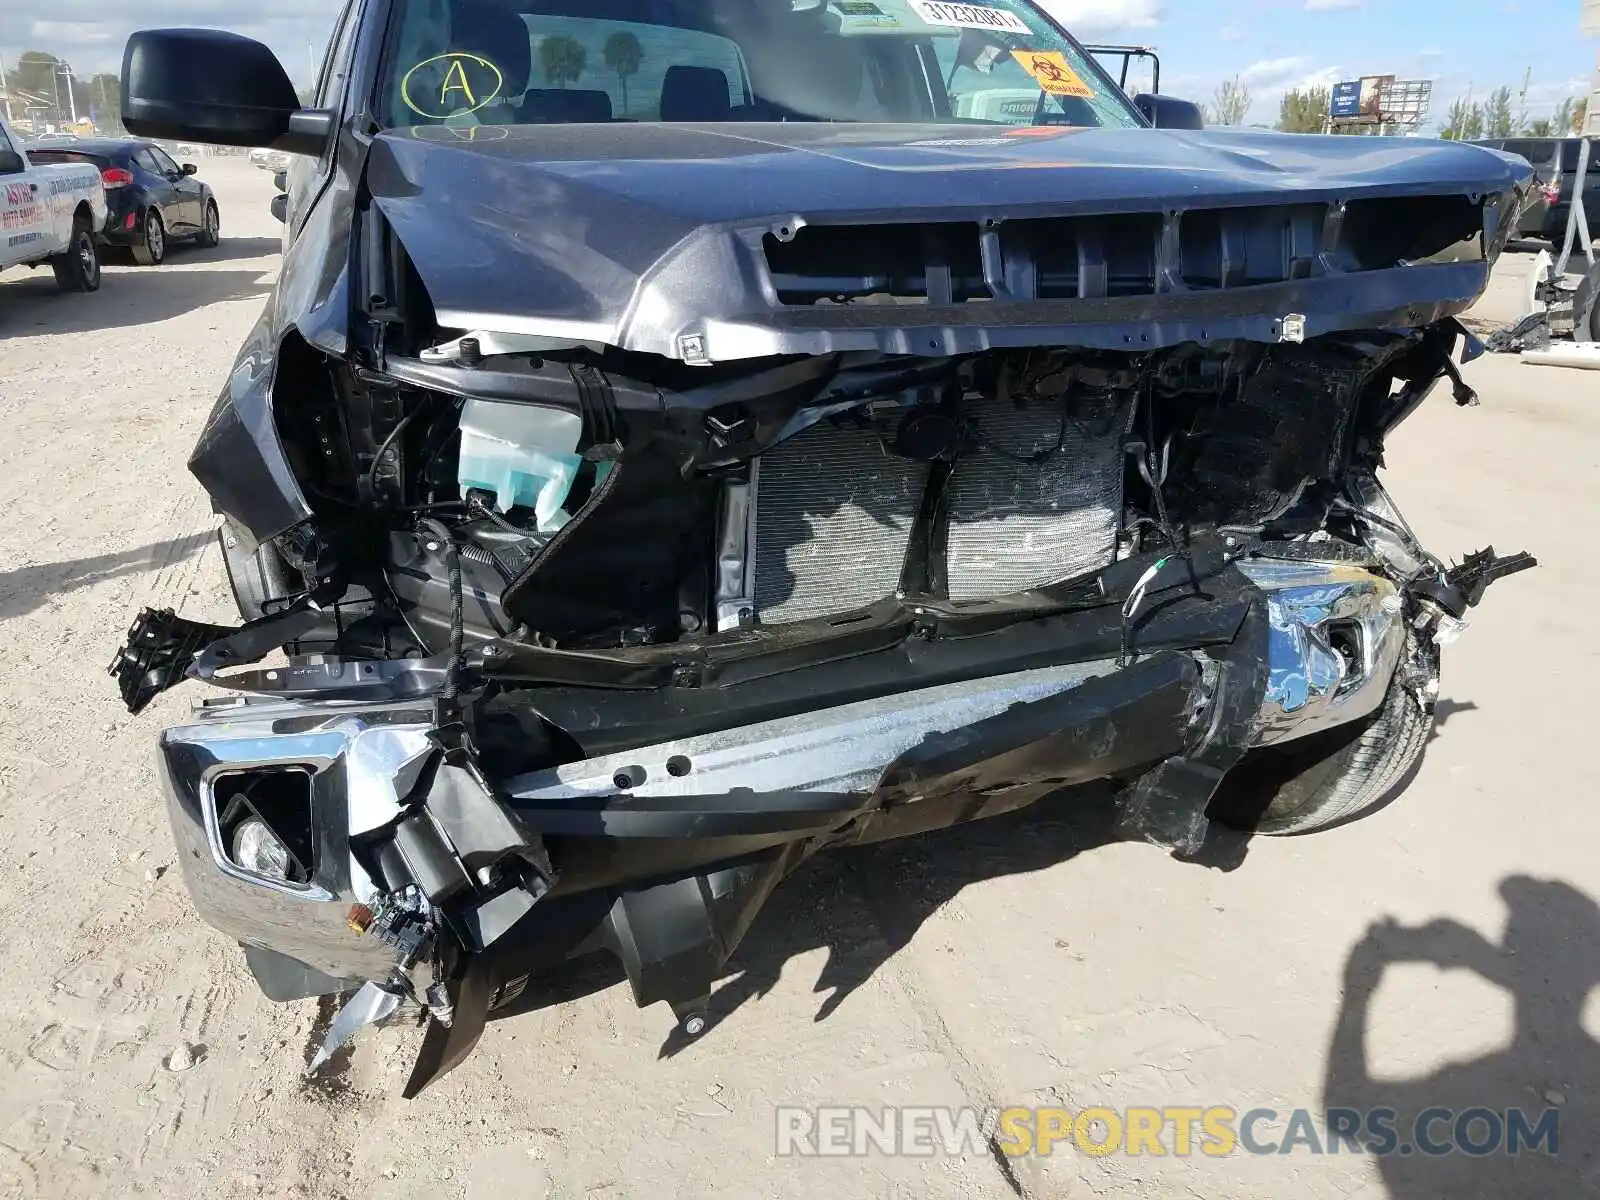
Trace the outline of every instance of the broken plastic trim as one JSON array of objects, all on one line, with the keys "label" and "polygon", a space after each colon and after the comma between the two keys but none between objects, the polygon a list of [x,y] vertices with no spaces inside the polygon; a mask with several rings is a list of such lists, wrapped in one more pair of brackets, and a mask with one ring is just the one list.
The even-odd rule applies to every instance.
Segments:
[{"label": "broken plastic trim", "polygon": [[[910,597],[886,600],[863,612],[772,627],[740,628],[678,643],[613,650],[567,651],[492,641],[468,652],[466,666],[479,676],[504,681],[611,688],[702,687],[813,667],[890,648],[914,635],[927,640],[970,638],[1054,617],[1119,604],[1157,556],[1144,554],[1113,564],[1093,577],[1068,581],[991,601],[955,602]],[[235,628],[194,622],[166,610],[141,612],[109,668],[131,713],[140,712],[156,695],[191,677],[234,690],[289,699],[399,701],[432,694],[441,689],[450,664],[448,654],[426,659],[347,660],[334,655],[307,656],[282,667],[220,675],[221,668],[249,665],[283,645],[322,630],[333,619],[306,596],[294,606]],[[1216,538],[1199,539],[1181,569],[1163,569],[1145,583],[1151,599],[1167,587],[1193,588],[1193,581],[1218,576],[1231,556]]]}]

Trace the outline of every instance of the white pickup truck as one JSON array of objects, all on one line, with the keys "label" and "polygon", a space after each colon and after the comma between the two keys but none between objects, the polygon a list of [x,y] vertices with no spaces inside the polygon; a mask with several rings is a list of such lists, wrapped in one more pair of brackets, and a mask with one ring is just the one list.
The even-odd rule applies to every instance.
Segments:
[{"label": "white pickup truck", "polygon": [[47,262],[52,266],[58,285],[62,291],[87,292],[98,289],[101,273],[95,239],[107,220],[107,204],[100,172],[89,164],[32,164],[14,131],[0,119],[0,270],[19,265],[35,266]]}]

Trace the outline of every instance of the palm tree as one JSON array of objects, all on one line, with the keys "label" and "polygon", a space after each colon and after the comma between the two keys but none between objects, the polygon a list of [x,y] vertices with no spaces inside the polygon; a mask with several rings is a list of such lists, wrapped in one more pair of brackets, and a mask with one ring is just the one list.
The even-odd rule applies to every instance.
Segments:
[{"label": "palm tree", "polygon": [[604,63],[618,76],[621,92],[623,117],[627,115],[628,105],[627,80],[638,71],[644,56],[643,48],[635,34],[619,30],[608,37],[603,48]]},{"label": "palm tree", "polygon": [[587,53],[583,45],[573,38],[561,35],[553,35],[542,39],[539,49],[539,57],[542,70],[547,80],[562,88],[578,79],[586,67]]}]

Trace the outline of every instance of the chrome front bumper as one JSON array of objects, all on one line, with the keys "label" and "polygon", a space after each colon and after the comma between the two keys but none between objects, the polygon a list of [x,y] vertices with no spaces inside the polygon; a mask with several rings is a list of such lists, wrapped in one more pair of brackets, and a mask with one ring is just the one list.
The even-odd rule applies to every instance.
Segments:
[{"label": "chrome front bumper", "polygon": [[1389,579],[1358,568],[1287,560],[1258,559],[1238,564],[1248,579],[1267,594],[1269,627],[1269,680],[1260,718],[1257,745],[1269,745],[1301,737],[1364,717],[1380,707],[1405,647],[1404,602],[1397,588]]},{"label": "chrome front bumper", "polygon": [[[160,763],[179,860],[197,910],[209,924],[243,943],[285,956],[339,981],[386,977],[394,968],[394,956],[386,946],[349,928],[346,917],[352,905],[374,903],[378,894],[368,874],[350,854],[349,837],[389,822],[398,812],[397,780],[428,751],[429,710],[371,709],[339,704],[263,704],[237,702],[203,707],[199,723],[168,729],[160,740]],[[246,871],[228,859],[221,840],[215,784],[227,774],[259,770],[301,770],[309,776],[315,866],[310,882],[301,888]]]},{"label": "chrome front bumper", "polygon": [[[197,722],[168,730],[161,739],[162,768],[180,860],[197,909],[207,922],[243,944],[311,968],[337,983],[390,977],[397,966],[392,949],[347,923],[353,905],[377,906],[380,891],[350,850],[350,838],[394,823],[432,749],[430,705],[235,701],[203,708]],[[623,751],[524,775],[501,784],[508,802],[546,837],[678,840],[700,838],[748,847],[829,834],[865,812],[924,800],[916,778],[895,774],[918,749],[982,741],[975,732],[1042,703],[1113,687],[1124,674],[1110,660],[1057,666],[934,687]],[[1278,743],[1360,718],[1379,707],[1403,653],[1405,633],[1402,598],[1387,578],[1346,566],[1258,559],[1239,566],[1266,598],[1268,677],[1253,744]],[[230,861],[220,837],[215,784],[229,774],[264,769],[302,771],[309,777],[315,866],[311,882],[300,888],[252,874]],[[1075,729],[1079,758],[1113,763],[1146,733],[1121,716],[1098,727],[1093,750]],[[1161,707],[1162,719],[1179,732],[1193,719],[1180,702]],[[991,800],[999,787],[991,774],[976,790]],[[1155,757],[1175,752],[1149,740]],[[1182,658],[1189,678],[1200,676],[1192,661]]]}]

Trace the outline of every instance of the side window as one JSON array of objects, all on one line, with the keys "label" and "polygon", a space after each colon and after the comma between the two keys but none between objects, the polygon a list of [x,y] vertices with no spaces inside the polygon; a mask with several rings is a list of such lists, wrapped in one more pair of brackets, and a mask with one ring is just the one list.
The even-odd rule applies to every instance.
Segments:
[{"label": "side window", "polygon": [[[729,39],[709,32],[648,23],[539,13],[524,17],[531,41],[531,70],[526,92],[507,97],[510,112],[497,119],[486,105],[479,120],[541,122],[629,120],[721,121],[747,102],[748,72],[738,44]],[[458,40],[466,30],[456,30]]]},{"label": "side window", "polygon": [[157,147],[151,147],[148,152],[155,163],[155,170],[161,174],[175,174],[180,173],[180,169],[175,161],[161,149]]},{"label": "side window", "polygon": [[359,24],[355,14],[361,0],[348,0],[337,21],[329,41],[328,52],[320,73],[314,99],[317,108],[339,108],[350,67],[350,47]]},{"label": "side window", "polygon": [[156,159],[151,148],[145,147],[136,152],[133,157],[136,164],[145,171],[157,174],[162,174],[164,170]]},{"label": "side window", "polygon": [[[0,153],[4,153],[15,149],[8,137],[4,128],[0,126]],[[18,170],[26,170],[28,163],[28,158],[25,153],[19,155],[22,161],[22,165]]]}]

